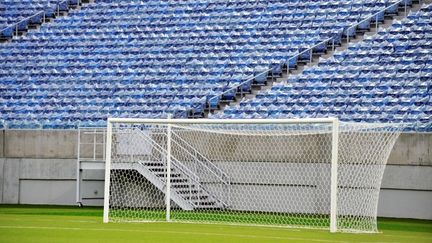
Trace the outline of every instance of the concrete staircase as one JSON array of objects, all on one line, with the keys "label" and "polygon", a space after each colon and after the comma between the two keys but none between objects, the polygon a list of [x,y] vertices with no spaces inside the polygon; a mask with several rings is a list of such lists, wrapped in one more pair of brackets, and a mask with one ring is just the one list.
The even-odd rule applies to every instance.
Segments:
[{"label": "concrete staircase", "polygon": [[[204,159],[194,155],[186,158],[182,158],[184,162],[171,154],[171,166],[170,179],[171,185],[170,196],[171,200],[177,204],[183,210],[210,209],[219,209],[228,207],[227,203],[222,198],[225,194],[224,190],[220,188],[215,191],[214,184],[227,185],[223,178],[218,177],[222,171],[208,160],[204,161]],[[112,169],[135,170],[139,173],[164,194],[166,194],[167,180],[167,158],[168,153],[165,148],[161,143],[165,143],[167,140],[157,141],[147,134],[138,129],[131,129],[127,132],[129,136],[133,133],[133,144],[138,150],[140,146],[151,147],[151,153],[144,156],[137,156],[131,155],[127,162],[116,163],[115,160],[112,164]],[[180,144],[179,140],[178,135],[173,135],[172,144],[178,153],[183,155],[192,153],[190,147]],[[194,171],[191,165],[200,169]],[[185,164],[189,162],[189,167]],[[213,186],[208,186],[209,182]],[[207,175],[214,175],[212,177]]]},{"label": "concrete staircase", "polygon": [[[214,209],[222,208],[226,207],[205,189],[203,187],[198,178],[189,171],[188,171],[176,161],[177,162],[172,163],[173,166],[171,170],[171,198],[178,206],[184,210],[205,209]],[[147,162],[139,161],[135,167],[138,172],[142,175],[162,192],[166,194],[166,165],[161,162]]]}]

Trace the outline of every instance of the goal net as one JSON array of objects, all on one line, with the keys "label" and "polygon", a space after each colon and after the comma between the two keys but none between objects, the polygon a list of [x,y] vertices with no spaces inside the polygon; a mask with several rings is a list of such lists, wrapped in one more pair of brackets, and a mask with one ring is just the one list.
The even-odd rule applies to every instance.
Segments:
[{"label": "goal net", "polygon": [[323,119],[232,120],[142,119],[109,119],[107,135],[104,222],[133,221],[170,221],[260,225],[319,228],[326,228],[332,231],[377,232],[377,207],[381,181],[389,154],[400,132],[400,127],[388,124],[361,124],[340,122],[336,119]]}]

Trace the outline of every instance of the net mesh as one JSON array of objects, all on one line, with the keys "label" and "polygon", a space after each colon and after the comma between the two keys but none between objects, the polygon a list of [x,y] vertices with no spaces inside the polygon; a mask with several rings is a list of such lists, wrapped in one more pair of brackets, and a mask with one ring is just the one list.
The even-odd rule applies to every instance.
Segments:
[{"label": "net mesh", "polygon": [[[109,221],[165,221],[167,213],[165,199],[167,180],[167,159],[171,162],[170,211],[169,219],[173,221],[283,226],[315,228],[330,228],[332,138],[332,124],[199,124],[181,125],[172,120],[173,125],[159,124],[131,124],[113,123],[111,154],[111,173],[109,197]],[[339,123],[337,206],[337,228],[341,231],[377,232],[376,218],[379,189],[386,162],[393,145],[399,134],[399,127],[392,125]],[[168,144],[170,144],[171,156],[167,156]]]}]

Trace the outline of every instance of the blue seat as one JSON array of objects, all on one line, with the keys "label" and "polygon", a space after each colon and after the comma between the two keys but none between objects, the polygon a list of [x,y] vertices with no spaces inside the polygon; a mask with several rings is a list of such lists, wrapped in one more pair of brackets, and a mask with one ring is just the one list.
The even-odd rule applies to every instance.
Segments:
[{"label": "blue seat", "polygon": [[[221,100],[234,100],[237,92],[250,92],[253,84],[264,84],[269,76],[280,76],[285,68],[292,69],[302,60],[310,60],[310,50],[298,56],[299,53],[332,36],[338,45],[344,33],[352,23],[384,8],[389,1],[358,1],[347,3],[308,0],[304,1],[248,2],[197,2],[153,1],[149,2],[129,1],[121,2],[105,0],[96,5],[84,5],[80,11],[73,11],[69,15],[7,44],[7,48],[0,46],[0,54],[4,61],[0,63],[0,99],[12,109],[0,113],[4,126],[56,128],[69,128],[81,125],[103,126],[106,117],[163,117],[170,113],[177,117],[200,116],[206,107],[216,108]],[[365,45],[351,46],[348,51],[336,54],[329,60],[321,60],[317,67],[307,69],[295,79],[289,79],[287,85],[277,86],[241,108],[226,109],[226,116],[243,118],[340,116],[344,119],[360,121],[387,120],[423,120],[430,110],[416,110],[417,106],[426,106],[425,99],[430,90],[429,86],[404,85],[414,80],[429,81],[430,58],[426,51],[431,44],[425,33],[430,33],[426,9],[400,23],[395,23],[390,31],[381,31],[377,37],[366,38]],[[390,109],[393,117],[382,117],[380,112],[401,101],[401,110],[410,109],[407,116]],[[48,16],[54,16],[57,4],[49,4],[44,0],[37,0]],[[376,97],[380,100],[370,102],[372,109],[349,109],[355,102],[363,102]],[[324,53],[327,49],[327,43],[313,48],[313,53]],[[30,23],[39,23],[42,17],[38,15],[30,19]],[[2,35],[13,35],[14,28],[9,28]],[[58,9],[65,10],[67,6],[63,2]],[[28,23],[23,22],[19,28],[26,29]],[[367,28],[370,23],[366,22],[359,28]],[[29,122],[23,122],[24,117],[31,117]],[[69,4],[76,4],[76,0],[70,0]],[[410,95],[416,99],[407,99]]]}]

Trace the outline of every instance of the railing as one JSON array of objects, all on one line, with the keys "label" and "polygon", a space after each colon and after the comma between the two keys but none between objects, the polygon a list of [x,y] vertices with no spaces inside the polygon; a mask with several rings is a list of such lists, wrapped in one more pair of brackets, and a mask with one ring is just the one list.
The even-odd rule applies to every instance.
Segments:
[{"label": "railing", "polygon": [[[188,182],[189,188],[189,203],[193,205],[192,198],[194,195],[192,192],[192,186],[196,186],[198,191],[198,201],[200,198],[199,192],[200,186],[199,177],[195,174],[188,168],[177,160],[175,157],[171,156],[171,165],[185,175],[189,180],[189,184]],[[141,130],[132,128],[131,131],[138,131],[137,133],[145,142],[149,142],[158,153],[162,155],[166,153],[165,149],[155,141],[147,135],[142,132]],[[160,161],[166,168],[166,161],[163,159],[159,159],[155,158],[152,154],[152,157],[156,159],[155,161]],[[165,181],[161,180],[165,183],[164,187],[166,187],[168,183],[168,178],[165,178]],[[183,195],[179,195],[183,200],[187,200]],[[140,165],[144,166],[142,163],[138,162]],[[167,174],[172,172],[167,170]]]},{"label": "railing", "polygon": [[[375,27],[377,31],[378,29],[378,24],[379,20],[378,18],[381,14],[385,14],[386,10],[391,9],[391,8],[400,6],[403,2],[404,6],[404,16],[407,16],[407,0],[400,0],[388,6],[376,13],[368,16],[364,19],[361,21],[354,24],[347,28],[347,42],[349,42],[350,38],[350,34],[352,30],[355,31],[357,27],[364,23],[371,22],[372,19],[375,18]],[[422,0],[419,0],[419,1],[421,5]]]},{"label": "railing", "polygon": [[[230,184],[229,177],[225,174],[227,178],[225,181],[222,177],[223,176],[219,176],[205,164],[196,156],[195,156],[189,151],[181,145],[178,141],[172,140],[172,143],[179,147],[190,156],[193,158],[194,165],[194,169],[190,169],[185,165],[181,162],[175,159],[172,160],[174,166],[176,165],[175,161],[176,162],[183,167],[188,168],[188,170],[193,171],[193,175],[195,175],[197,179],[194,181],[198,182],[197,186],[201,187],[204,190],[216,200],[225,206],[229,206],[222,198],[224,197],[224,193],[227,192],[227,197],[226,201],[229,202],[230,188]],[[214,191],[210,192],[210,190],[206,189],[205,183],[211,183],[214,185],[219,185],[220,187],[218,193]],[[210,178],[206,175],[201,175],[197,174],[203,169],[216,177],[220,182],[210,180]],[[220,170],[220,169],[213,165],[215,167]],[[220,195],[214,195],[218,194]]]},{"label": "railing", "polygon": [[82,206],[82,195],[81,191],[82,181],[82,162],[105,162],[106,136],[106,127],[96,127],[92,128],[84,127],[78,127],[77,146],[77,151],[76,174],[76,202]]},{"label": "railing", "polygon": [[[176,142],[179,146],[183,148],[187,153],[196,159],[196,161],[204,167],[220,180],[221,180],[223,184],[229,185],[230,183],[230,178],[227,174],[205,157],[198,151],[177,134],[173,132],[172,133],[173,137],[174,136],[190,148],[197,155],[194,155],[182,146]],[[198,159],[198,155],[202,158],[203,158],[204,161]]]},{"label": "railing", "polygon": [[[388,6],[374,14],[369,15],[364,19],[352,25],[347,28],[347,44],[350,40],[350,30],[355,29],[360,25],[366,22],[371,20],[374,16],[376,19],[376,28],[378,28],[378,18],[380,14],[385,13],[385,11],[393,7],[398,6],[404,2],[405,16],[407,15],[407,0],[400,0]],[[256,78],[260,76],[273,70],[273,67],[257,75],[247,79],[247,80],[233,87],[228,89],[221,93],[210,98],[211,99],[204,98],[205,102],[209,105],[210,110],[211,106],[213,100],[219,100],[224,94],[235,92],[239,89],[242,97],[242,88],[238,89],[243,85],[253,81]],[[289,74],[289,64],[292,59],[297,59],[304,54],[310,52],[309,61],[312,62],[313,58],[313,50],[317,47],[324,44],[324,45],[328,46],[329,43],[332,42],[332,51],[336,50],[335,49],[335,37],[332,37],[320,42],[297,54],[289,58],[287,64],[287,74]],[[420,5],[422,2],[422,0],[419,0]]]},{"label": "railing", "polygon": [[[213,100],[218,99],[222,96],[228,93],[236,92],[237,90],[245,84],[252,82],[258,77],[262,76],[263,74],[267,74],[273,70],[273,68],[270,68],[248,79],[233,87],[226,90],[218,95],[211,97],[208,101],[208,102],[211,106]],[[334,50],[335,46],[334,38],[332,37],[331,37],[314,45],[303,51],[296,54],[288,59],[287,66],[287,75],[289,72],[289,65],[291,60],[293,59],[297,59],[304,54],[310,51],[310,55],[309,60],[312,61],[313,57],[313,49],[323,44],[327,46],[329,42],[329,41],[333,40],[332,45],[332,50]],[[244,89],[240,88],[240,93],[242,97],[243,94],[243,90]]]},{"label": "railing", "polygon": [[[31,19],[37,16],[40,16],[41,14],[41,22],[44,23],[45,23],[46,19],[46,11],[44,10],[42,10],[38,12],[37,13],[23,19],[13,24],[7,26],[0,30],[0,34],[4,33],[7,29],[14,29],[12,35],[12,37],[14,32],[16,36],[17,35],[19,34],[19,28],[20,24],[24,22],[31,23]],[[57,17],[60,13],[60,6],[63,4],[67,4],[68,8],[70,4],[70,0],[62,0],[64,1],[59,1],[55,7],[55,12],[57,13]],[[77,0],[77,5],[80,5],[82,0]]]},{"label": "railing", "polygon": [[[226,206],[228,206],[228,204],[208,190],[205,186],[203,186],[198,175],[197,175],[190,169],[178,160],[178,159],[171,155],[171,159],[172,165],[187,176],[193,181],[195,182],[198,189],[200,188],[210,195],[216,200],[220,202],[222,204]],[[142,130],[136,129],[132,129],[132,131],[138,131],[138,134],[144,139],[148,142],[152,143],[152,144],[157,151],[162,154],[166,153],[165,149],[146,134],[141,131]]]},{"label": "railing", "polygon": [[[196,175],[188,168],[177,160],[175,157],[171,156],[173,164],[176,167],[185,174],[190,177],[193,181],[198,182],[199,182],[199,177]],[[157,151],[158,152],[161,154],[166,154],[166,152],[164,148],[159,144],[147,135],[140,130],[138,129],[132,129],[132,131],[138,131],[137,134],[146,141],[152,144]]]},{"label": "railing", "polygon": [[[190,152],[180,144],[177,141],[173,140],[171,141],[174,143],[184,150],[185,152],[195,159],[195,161],[202,165],[203,167],[220,180],[221,180],[223,184],[229,185],[230,183],[230,177],[222,170],[215,165],[192,146],[188,143],[176,133],[172,132],[172,136],[175,136],[178,140],[182,142],[190,148],[196,155],[192,154],[192,152]],[[140,135],[148,140],[150,140],[153,145],[159,147],[157,148],[164,149],[148,136],[138,129],[134,129],[138,131]],[[166,135],[166,133],[162,132],[154,132],[151,134],[158,135]],[[203,157],[204,161],[198,159],[198,154],[202,159]],[[160,150],[157,151],[161,152]]]},{"label": "railing", "polygon": [[42,14],[42,23],[44,23],[46,18],[45,11],[41,10],[43,11],[37,12],[37,13],[33,15],[28,17],[21,20],[16,23],[12,24],[8,26],[7,26],[0,31],[0,34],[3,34],[8,29],[14,29],[14,31],[12,34],[12,37],[15,31],[15,35],[18,35],[19,31],[19,26],[22,22],[27,21],[31,21],[29,20],[41,14]]},{"label": "railing", "polygon": [[[309,52],[309,61],[312,62],[313,60],[313,50],[317,47],[322,45],[326,45],[326,47],[331,40],[332,42],[332,51],[334,51],[335,47],[335,42],[334,37],[331,37],[327,39],[316,44],[301,52],[300,52],[297,54],[288,59],[288,65],[289,65],[289,61],[291,61],[293,59],[297,59],[304,54]],[[288,66],[287,73],[288,75],[289,73],[289,66]]]},{"label": "railing", "polygon": [[[100,127],[96,127],[92,128],[88,127],[78,127],[78,138],[77,152],[78,164],[80,160],[81,161],[96,161],[105,160],[106,131],[106,128]],[[86,152],[88,156],[83,156],[83,150],[85,155]]]},{"label": "railing", "polygon": [[[269,69],[264,71],[255,76],[251,77],[237,85],[228,89],[224,91],[218,95],[216,95],[212,97],[208,100],[208,102],[210,105],[211,106],[213,100],[218,99],[222,96],[228,93],[230,93],[235,92],[236,94],[237,89],[247,83],[252,82],[253,82],[253,80],[263,74],[267,74],[270,71],[274,69],[272,68]],[[243,89],[240,89],[241,94],[243,94]]]}]

